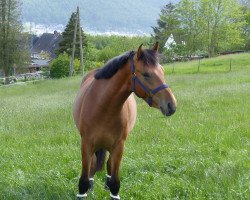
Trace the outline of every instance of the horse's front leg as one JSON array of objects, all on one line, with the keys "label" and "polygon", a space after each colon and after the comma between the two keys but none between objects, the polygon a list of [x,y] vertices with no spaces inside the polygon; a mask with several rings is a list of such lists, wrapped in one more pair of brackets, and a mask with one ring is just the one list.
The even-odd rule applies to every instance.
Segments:
[{"label": "horse's front leg", "polygon": [[82,141],[81,145],[82,161],[82,172],[81,176],[79,180],[79,194],[77,195],[78,199],[84,198],[87,197],[87,192],[90,188],[91,186],[90,182],[89,177],[91,162],[93,154],[93,152],[91,148],[90,149],[91,144],[90,146],[86,141],[87,140]]},{"label": "horse's front leg", "polygon": [[110,157],[111,171],[111,177],[108,182],[108,186],[110,190],[111,194],[110,193],[111,199],[112,200],[119,200],[120,198],[118,194],[119,193],[120,185],[119,173],[120,163],[121,161],[124,148],[124,141],[121,141],[115,145],[115,147],[111,153]]},{"label": "horse's front leg", "polygon": [[109,190],[109,184],[111,177],[111,156],[110,154],[107,162],[107,171],[105,184],[104,188],[105,190]]}]

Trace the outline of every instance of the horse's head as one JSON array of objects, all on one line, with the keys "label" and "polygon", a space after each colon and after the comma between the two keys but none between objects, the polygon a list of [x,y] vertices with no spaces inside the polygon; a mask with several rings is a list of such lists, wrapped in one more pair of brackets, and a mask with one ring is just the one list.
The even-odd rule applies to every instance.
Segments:
[{"label": "horse's head", "polygon": [[151,106],[160,109],[165,116],[169,116],[173,114],[176,110],[176,99],[168,85],[165,83],[164,76],[164,71],[163,67],[159,64],[158,53],[158,43],[156,43],[152,49],[143,50],[141,44],[137,52],[131,60],[132,84],[132,89],[138,97],[142,98]]}]

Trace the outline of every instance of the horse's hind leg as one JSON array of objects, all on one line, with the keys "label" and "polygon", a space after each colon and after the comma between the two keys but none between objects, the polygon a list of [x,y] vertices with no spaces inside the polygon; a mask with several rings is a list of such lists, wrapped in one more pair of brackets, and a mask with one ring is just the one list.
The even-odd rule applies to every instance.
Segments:
[{"label": "horse's hind leg", "polygon": [[109,195],[111,196],[111,200],[119,200],[120,198],[118,194],[119,193],[120,185],[119,173],[120,163],[121,161],[124,148],[124,141],[122,141],[118,143],[111,153],[111,162],[110,160],[111,168],[111,177],[109,182],[108,180],[108,186],[110,190],[111,194]]},{"label": "horse's hind leg", "polygon": [[78,198],[82,198],[87,196],[87,194],[86,194],[91,185],[90,186],[89,176],[90,168],[93,152],[92,150],[86,141],[84,139],[81,144],[82,162],[82,172],[81,176],[79,180],[79,193],[77,196]]}]

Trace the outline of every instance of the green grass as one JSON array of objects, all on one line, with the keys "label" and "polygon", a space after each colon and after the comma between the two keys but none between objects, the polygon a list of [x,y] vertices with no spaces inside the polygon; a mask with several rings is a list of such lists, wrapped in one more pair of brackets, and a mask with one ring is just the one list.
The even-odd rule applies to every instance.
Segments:
[{"label": "green grass", "polygon": [[[249,54],[232,56],[236,65],[231,72],[214,72],[210,71],[211,66],[204,66],[200,74],[192,73],[192,64],[182,65],[186,72],[181,71],[166,76],[167,81],[172,87],[178,102],[178,106],[176,114],[169,118],[164,118],[159,111],[148,107],[146,103],[139,99],[137,100],[138,110],[138,116],[136,126],[127,140],[121,168],[121,185],[120,196],[124,199],[146,199],[150,200],[155,199],[249,199],[250,193],[249,183],[250,179],[250,79],[250,63]],[[74,125],[72,117],[72,104],[80,83],[80,76],[71,79],[49,80],[7,87],[0,87],[0,199],[75,199],[81,166],[79,135]],[[109,193],[103,190],[105,171],[96,175],[94,192],[89,195],[89,199],[109,199]],[[225,57],[219,58],[215,59],[221,62]],[[212,64],[214,60],[206,60]]]},{"label": "green grass", "polygon": [[[230,71],[230,61],[231,63],[231,70],[234,71],[241,70],[247,68],[250,64],[250,53],[243,53],[239,54],[232,55],[218,56],[218,57],[211,59],[202,59],[200,60],[200,64],[199,73],[213,73],[226,72]],[[189,73],[191,74],[198,73],[199,60],[193,60],[195,61],[187,62],[177,62],[165,65],[168,74],[174,73],[181,74],[185,74]]]}]

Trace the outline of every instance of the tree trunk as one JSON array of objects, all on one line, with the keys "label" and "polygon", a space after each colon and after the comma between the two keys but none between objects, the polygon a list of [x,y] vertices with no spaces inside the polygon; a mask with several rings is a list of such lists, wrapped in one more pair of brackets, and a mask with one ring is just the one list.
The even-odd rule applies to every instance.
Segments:
[{"label": "tree trunk", "polygon": [[[22,66],[26,65],[29,60],[30,55],[29,50],[29,43],[28,38],[22,31],[22,25],[20,19],[21,8],[20,6],[21,0],[0,0],[0,67],[3,71],[6,77],[9,77],[12,73],[13,67],[16,63],[17,66]],[[9,83],[9,79],[7,78],[6,83]]]}]

